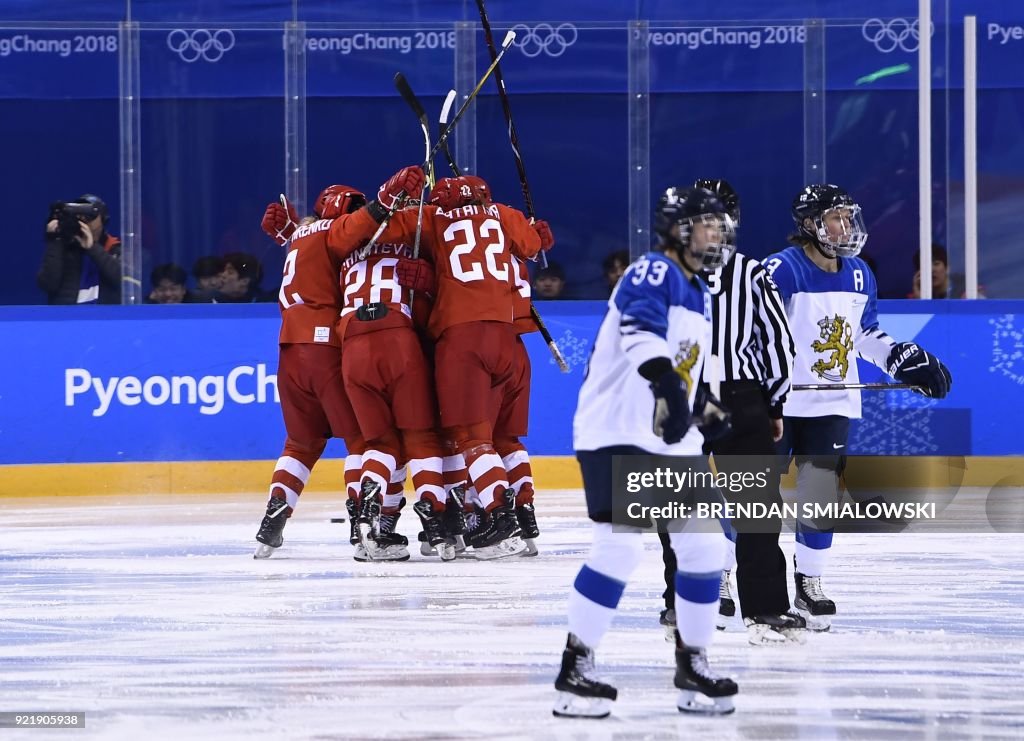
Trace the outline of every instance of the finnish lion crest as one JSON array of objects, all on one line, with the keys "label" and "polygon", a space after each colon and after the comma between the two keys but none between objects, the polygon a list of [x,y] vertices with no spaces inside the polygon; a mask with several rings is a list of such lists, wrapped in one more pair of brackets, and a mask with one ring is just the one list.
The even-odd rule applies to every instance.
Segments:
[{"label": "finnish lion crest", "polygon": [[674,369],[683,381],[687,389],[693,389],[692,371],[699,357],[700,351],[700,347],[698,343],[688,342],[681,342],[674,359],[675,363]]},{"label": "finnish lion crest", "polygon": [[845,318],[837,314],[831,319],[827,316],[817,322],[820,332],[820,339],[812,342],[811,347],[816,353],[831,353],[828,358],[820,358],[812,365],[811,370],[821,378],[829,381],[840,382],[846,378],[849,368],[849,354],[853,351],[852,328]]}]

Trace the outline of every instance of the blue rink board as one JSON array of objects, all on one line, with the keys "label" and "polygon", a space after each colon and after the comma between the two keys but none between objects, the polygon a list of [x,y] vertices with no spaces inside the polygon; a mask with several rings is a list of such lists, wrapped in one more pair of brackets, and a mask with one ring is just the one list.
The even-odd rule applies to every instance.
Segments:
[{"label": "blue rink board", "polygon": [[[284,430],[273,390],[277,359],[278,308],[268,305],[210,305],[118,307],[0,307],[0,341],[5,349],[0,375],[0,463],[226,460],[269,459],[280,454]],[[1019,455],[1024,449],[1018,423],[1024,414],[1024,301],[880,301],[882,327],[899,339],[915,339],[946,362],[954,378],[953,394],[941,403],[906,392],[865,393],[865,419],[852,425],[851,453],[909,455]],[[560,374],[538,334],[526,338],[533,364],[530,435],[526,441],[533,455],[571,455],[571,422],[579,385],[604,308],[603,302],[538,302],[538,307],[572,368],[569,374]],[[328,455],[341,455],[343,446],[332,442]],[[864,378],[880,380],[869,366]]]}]

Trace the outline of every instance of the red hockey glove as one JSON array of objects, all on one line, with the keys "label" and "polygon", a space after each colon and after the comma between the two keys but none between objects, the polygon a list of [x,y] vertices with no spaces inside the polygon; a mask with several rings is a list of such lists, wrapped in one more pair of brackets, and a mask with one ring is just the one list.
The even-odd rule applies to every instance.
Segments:
[{"label": "red hockey glove", "polygon": [[285,199],[286,208],[279,202],[268,203],[261,225],[263,231],[280,245],[284,245],[293,234],[297,227],[298,216],[292,204]]},{"label": "red hockey glove", "polygon": [[531,225],[540,238],[541,242],[541,250],[546,252],[552,248],[554,244],[554,239],[552,231],[548,223],[544,220],[539,220]]},{"label": "red hockey glove", "polygon": [[427,261],[420,259],[401,258],[395,269],[397,280],[400,285],[413,291],[434,294],[436,286],[436,280],[433,266]]},{"label": "red hockey glove", "polygon": [[393,211],[397,209],[403,196],[414,194],[418,196],[422,190],[425,178],[423,171],[420,166],[408,166],[399,171],[380,187],[377,196],[377,200],[381,206],[389,211]]}]

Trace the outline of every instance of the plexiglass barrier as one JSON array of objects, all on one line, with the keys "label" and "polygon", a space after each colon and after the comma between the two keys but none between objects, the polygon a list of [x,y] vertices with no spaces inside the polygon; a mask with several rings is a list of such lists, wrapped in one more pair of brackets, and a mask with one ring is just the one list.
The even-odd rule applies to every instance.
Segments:
[{"label": "plexiglass barrier", "polygon": [[[452,87],[460,105],[491,61],[481,25],[474,21],[379,24],[325,23],[310,19],[286,23],[0,24],[0,134],[10,143],[3,197],[13,215],[9,274],[0,301],[27,304],[51,301],[36,283],[45,247],[42,233],[50,202],[95,192],[109,205],[109,231],[123,238],[124,302],[141,302],[149,297],[153,268],[173,263],[185,269],[189,290],[202,299],[192,272],[199,258],[241,254],[262,273],[257,289],[217,300],[274,300],[284,254],[258,228],[264,205],[286,192],[305,213],[321,187],[340,182],[372,193],[398,166],[423,161],[423,140],[414,115],[394,90],[393,74],[403,72],[428,111],[435,138],[441,102]],[[616,251],[636,254],[650,244],[650,211],[664,187],[690,184],[697,177],[727,177],[743,199],[740,249],[759,258],[783,247],[793,226],[789,206],[801,187],[814,179],[841,184],[862,204],[870,236],[865,253],[877,265],[881,295],[896,298],[912,294],[918,238],[916,44],[921,40],[913,17],[838,20],[600,22],[564,20],[493,23],[495,42],[514,29],[517,39],[501,63],[535,213],[551,222],[558,242],[550,257],[566,275],[562,298],[603,298],[609,293],[602,262]],[[1004,10],[998,19],[978,15],[979,266],[983,292],[992,297],[1024,296],[1015,217],[1024,187],[1024,156],[1018,151],[1024,120],[1024,44]],[[947,247],[950,296],[962,292],[963,250],[962,18],[933,16],[932,212],[934,241]],[[460,168],[485,176],[499,201],[525,207],[502,100],[489,79],[449,143]],[[438,177],[450,171],[442,155],[435,161]]]}]

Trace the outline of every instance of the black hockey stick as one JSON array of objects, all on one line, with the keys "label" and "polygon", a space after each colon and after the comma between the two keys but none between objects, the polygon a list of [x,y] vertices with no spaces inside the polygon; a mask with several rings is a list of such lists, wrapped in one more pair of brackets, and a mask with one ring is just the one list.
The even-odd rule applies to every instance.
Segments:
[{"label": "black hockey stick", "polygon": [[[461,119],[497,66],[501,58],[517,37],[514,31],[509,31],[503,41],[501,49],[497,57],[487,69],[475,87],[470,93],[444,132],[440,134],[438,140],[428,152],[422,167],[426,173],[434,158],[444,145],[451,132]],[[377,230],[360,253],[361,260],[376,243],[385,229],[396,208],[390,211],[381,222]]]},{"label": "black hockey stick", "polygon": [[[448,121],[452,107],[457,96],[457,90],[451,89],[448,94],[442,107],[439,119],[439,131],[442,135],[448,127]],[[450,168],[456,177],[460,177],[462,173],[450,149],[447,137],[445,137],[443,149]]]},{"label": "black hockey stick", "polygon": [[[492,32],[485,6],[484,0],[476,0],[487,45],[495,67],[494,75],[501,101],[509,138],[515,161],[525,204],[526,213],[531,222],[536,218],[532,197],[521,152],[519,139],[513,120],[509,98],[500,68],[497,64],[500,57],[495,48]],[[569,369],[534,305],[531,302],[531,315],[542,336],[551,349],[556,361],[563,372],[568,372]],[[547,256],[541,253],[542,267],[547,267]]]},{"label": "black hockey stick", "polygon": [[792,390],[797,391],[835,391],[858,390],[879,390],[883,391],[896,390],[919,390],[923,388],[912,384],[900,383],[882,383],[825,384],[796,384],[792,386]]},{"label": "black hockey stick", "polygon": [[492,59],[495,65],[494,75],[499,94],[501,100],[509,137],[517,168],[525,204],[526,214],[531,219],[535,219],[535,211],[524,165],[520,150],[518,136],[513,122],[509,99],[502,74],[497,62],[500,56],[495,47],[491,29],[483,0],[476,0],[487,45]]},{"label": "black hockey stick", "polygon": [[[424,137],[426,157],[426,179],[420,194],[418,209],[416,229],[413,248],[413,259],[418,259],[422,233],[424,205],[427,198],[428,188],[432,188],[434,183],[434,170],[432,158],[430,158],[431,143],[430,138],[430,122],[424,109],[402,72],[397,72],[394,78],[394,83],[400,94],[413,111],[417,117]],[[416,297],[414,290],[410,289],[409,296],[410,310]]]}]

